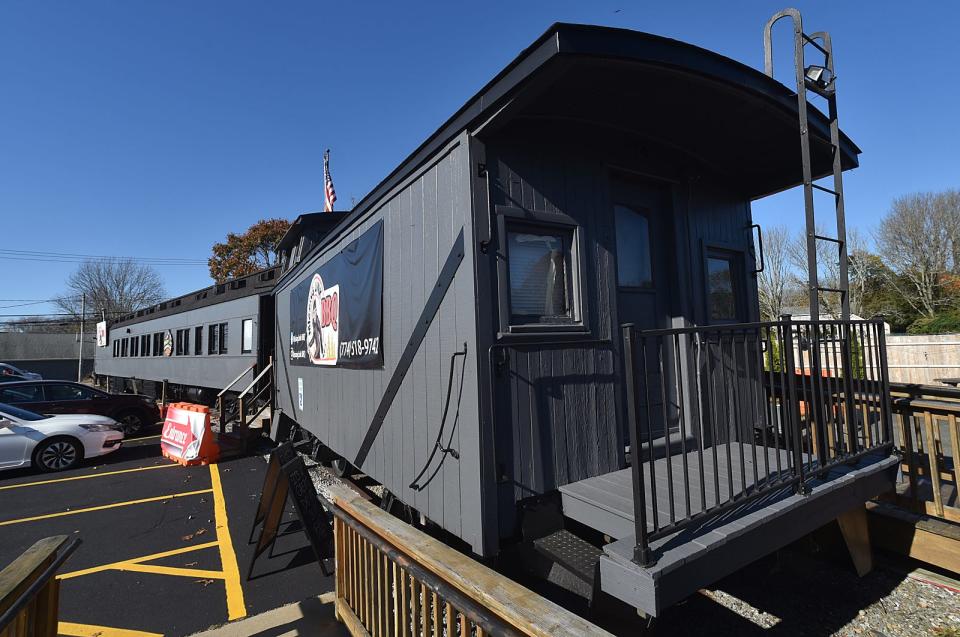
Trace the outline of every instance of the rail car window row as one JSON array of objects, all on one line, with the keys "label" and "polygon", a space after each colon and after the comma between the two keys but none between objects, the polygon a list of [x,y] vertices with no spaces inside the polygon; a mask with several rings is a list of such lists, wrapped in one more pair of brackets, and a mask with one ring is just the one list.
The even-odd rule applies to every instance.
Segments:
[{"label": "rail car window row", "polygon": [[[191,328],[184,328],[173,331],[165,331],[113,339],[113,357],[118,358],[130,357],[203,355],[204,351],[203,345],[204,325]],[[207,346],[206,353],[210,355],[221,355],[228,354],[228,322],[207,325]],[[254,330],[253,319],[243,319],[241,323],[241,353],[246,354],[252,353],[254,345]],[[193,339],[193,346],[191,350],[191,331]]]}]

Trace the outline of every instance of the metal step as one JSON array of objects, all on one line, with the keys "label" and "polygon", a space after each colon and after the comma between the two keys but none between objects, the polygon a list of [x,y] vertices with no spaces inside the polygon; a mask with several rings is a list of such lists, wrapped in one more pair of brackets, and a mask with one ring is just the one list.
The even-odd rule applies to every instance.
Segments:
[{"label": "metal step", "polygon": [[589,543],[564,528],[549,535],[538,539],[533,542],[535,550],[567,570],[592,587],[596,580],[597,569],[603,550]]}]

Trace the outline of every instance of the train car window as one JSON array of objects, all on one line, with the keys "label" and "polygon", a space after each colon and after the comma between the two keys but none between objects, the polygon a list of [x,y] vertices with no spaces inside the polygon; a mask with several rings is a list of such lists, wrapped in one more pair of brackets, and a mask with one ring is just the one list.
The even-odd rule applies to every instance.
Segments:
[{"label": "train car window", "polygon": [[121,342],[121,357],[127,357],[128,355],[128,338],[123,338]]},{"label": "train car window", "polygon": [[214,354],[218,353],[219,345],[219,325],[215,324],[208,327],[208,354]]},{"label": "train car window", "polygon": [[711,250],[707,256],[707,286],[709,318],[712,323],[735,322],[740,320],[740,309],[743,304],[743,294],[741,285],[739,264],[733,253],[727,251]]},{"label": "train car window", "polygon": [[120,356],[119,355],[120,341],[118,340],[114,340],[113,345],[113,355],[115,358]]},{"label": "train car window", "polygon": [[190,355],[190,328],[186,328],[182,330],[183,334],[183,355]]},{"label": "train car window", "polygon": [[220,323],[219,326],[220,339],[219,346],[219,354],[228,354],[228,323]]},{"label": "train car window", "polygon": [[130,356],[135,357],[139,356],[139,337],[135,336],[131,337],[130,350]]},{"label": "train car window", "polygon": [[141,351],[141,356],[150,356],[150,335],[142,335],[140,347]]},{"label": "train car window", "polygon": [[572,300],[574,296],[571,251],[573,232],[567,230],[514,226],[506,231],[510,298],[509,304],[511,324],[552,323],[568,323],[574,320]]},{"label": "train car window", "polygon": [[244,319],[242,322],[242,353],[251,353],[253,344],[253,319]]},{"label": "train car window", "polygon": [[180,356],[184,354],[183,345],[183,330],[177,329],[175,336],[175,355]]},{"label": "train car window", "polygon": [[653,286],[650,244],[649,221],[644,214],[626,206],[614,205],[616,227],[618,286],[633,288],[649,288]]},{"label": "train car window", "polygon": [[153,356],[161,356],[163,352],[163,336],[162,332],[154,333],[154,337]]},{"label": "train car window", "polygon": [[202,346],[203,326],[199,326],[195,328],[194,347],[194,354],[198,356],[203,354]]}]

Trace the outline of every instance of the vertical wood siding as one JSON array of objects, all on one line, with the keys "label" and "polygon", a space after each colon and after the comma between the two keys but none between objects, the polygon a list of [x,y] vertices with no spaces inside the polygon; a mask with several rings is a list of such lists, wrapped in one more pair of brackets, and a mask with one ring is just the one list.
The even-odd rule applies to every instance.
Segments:
[{"label": "vertical wood siding", "polygon": [[[498,470],[505,472],[514,500],[549,491],[560,485],[618,469],[623,447],[618,435],[617,380],[615,372],[619,348],[614,338],[612,296],[615,267],[610,213],[606,195],[607,183],[602,164],[592,157],[536,151],[536,145],[520,146],[497,144],[494,155],[488,145],[488,161],[492,156],[492,204],[510,206],[536,212],[560,212],[576,220],[584,237],[582,254],[584,309],[592,333],[583,338],[604,343],[573,343],[561,346],[518,345],[507,348],[506,367],[495,377],[495,408]],[[507,529],[513,523],[508,499],[501,513],[501,528]]]},{"label": "vertical wood siding", "polygon": [[[501,533],[510,533],[515,523],[513,501],[550,491],[561,485],[621,468],[626,441],[621,384],[622,370],[616,301],[616,247],[609,190],[608,157],[595,149],[576,147],[576,153],[534,143],[522,144],[516,136],[509,142],[502,140],[487,145],[487,156],[491,169],[491,204],[515,207],[537,212],[560,212],[576,219],[585,235],[585,270],[582,285],[591,334],[585,338],[602,341],[546,347],[531,345],[509,346],[503,368],[494,380],[497,470],[502,473],[500,512]],[[668,188],[673,195],[672,291],[671,308],[674,326],[706,324],[703,246],[710,243],[748,251],[750,212],[748,200],[707,179],[685,180],[675,164],[666,160],[659,168],[647,157],[636,169],[646,174],[661,174],[676,181]],[[756,318],[756,279],[745,272],[744,288],[751,321]],[[616,165],[630,169],[629,162],[618,156]],[[745,269],[753,269],[748,253]]]},{"label": "vertical wood siding", "polygon": [[[462,137],[373,207],[368,216],[316,259],[300,266],[300,272],[277,291],[278,340],[277,359],[285,363],[289,342],[289,291],[324,262],[382,218],[384,225],[383,345],[385,366],[382,370],[325,369],[286,365],[277,371],[279,401],[284,411],[336,452],[349,459],[354,458],[391,376],[442,267],[461,229],[465,235],[465,256],[439,310],[403,382],[362,470],[436,523],[481,550],[481,523],[475,303],[472,226],[466,136]],[[468,356],[454,359],[454,377],[443,443],[459,451],[459,460],[447,455],[437,476],[421,493],[408,488],[429,457],[441,424],[452,355],[467,343]],[[305,399],[302,413],[297,406],[297,378],[303,378]],[[443,457],[438,453],[424,479]]]}]

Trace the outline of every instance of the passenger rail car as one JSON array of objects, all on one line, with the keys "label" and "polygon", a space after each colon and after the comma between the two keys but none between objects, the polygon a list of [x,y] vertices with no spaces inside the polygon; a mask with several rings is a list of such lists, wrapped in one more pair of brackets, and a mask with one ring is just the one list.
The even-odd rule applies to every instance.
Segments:
[{"label": "passenger rail car", "polygon": [[[95,374],[112,387],[128,388],[132,381],[138,384],[137,389],[159,397],[161,382],[168,381],[170,395],[209,403],[223,387],[257,364],[265,364],[272,352],[272,292],[279,269],[275,267],[196,291],[138,311],[109,325],[106,342],[96,349]],[[268,339],[262,336],[267,328]]]},{"label": "passenger rail car", "polygon": [[278,245],[279,265],[173,298],[123,317],[109,324],[105,340],[96,350],[94,373],[113,389],[134,389],[160,398],[162,381],[168,382],[168,399],[187,399],[210,404],[221,390],[232,384],[240,389],[252,380],[255,374],[252,368],[263,369],[272,357],[274,340],[274,316],[272,292],[279,273],[299,262],[300,255],[314,246],[346,213],[339,212],[331,214],[309,213],[298,216]]}]

